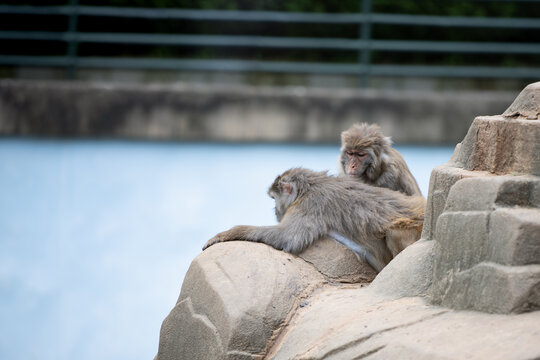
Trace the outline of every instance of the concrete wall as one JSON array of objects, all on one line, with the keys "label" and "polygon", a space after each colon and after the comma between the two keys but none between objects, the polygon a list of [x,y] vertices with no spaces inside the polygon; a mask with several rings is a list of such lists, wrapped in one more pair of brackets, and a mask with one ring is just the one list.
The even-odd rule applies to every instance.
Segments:
[{"label": "concrete wall", "polygon": [[0,84],[0,135],[20,135],[74,137],[112,137],[173,140],[311,142],[338,142],[340,132],[356,122],[374,122],[379,124],[385,133],[400,143],[456,143],[462,139],[475,116],[501,114],[518,94],[513,92],[398,92],[367,90],[350,90],[229,86],[173,85],[128,85],[73,82],[45,82],[4,80]]}]

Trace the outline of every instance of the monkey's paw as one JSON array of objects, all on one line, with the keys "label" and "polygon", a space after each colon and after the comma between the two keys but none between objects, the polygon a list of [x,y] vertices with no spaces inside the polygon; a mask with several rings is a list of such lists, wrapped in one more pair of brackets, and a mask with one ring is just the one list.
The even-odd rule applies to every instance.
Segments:
[{"label": "monkey's paw", "polygon": [[214,237],[207,241],[207,242],[203,247],[202,249],[203,251],[209,247],[217,243],[221,242],[226,241],[226,236],[223,234],[226,232],[222,232],[214,236]]},{"label": "monkey's paw", "polygon": [[251,240],[247,235],[252,227],[246,226],[235,226],[229,230],[219,233],[212,238],[203,246],[203,251],[210,246],[220,242],[223,242],[237,240]]}]

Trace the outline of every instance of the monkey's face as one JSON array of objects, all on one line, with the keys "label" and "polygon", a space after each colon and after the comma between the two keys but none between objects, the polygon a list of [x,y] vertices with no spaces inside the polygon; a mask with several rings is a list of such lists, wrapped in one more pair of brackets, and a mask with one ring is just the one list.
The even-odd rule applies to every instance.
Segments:
[{"label": "monkey's face", "polygon": [[345,173],[350,177],[354,177],[355,178],[360,177],[363,175],[370,163],[370,156],[369,152],[362,149],[349,149],[344,151],[343,161],[343,165]]}]

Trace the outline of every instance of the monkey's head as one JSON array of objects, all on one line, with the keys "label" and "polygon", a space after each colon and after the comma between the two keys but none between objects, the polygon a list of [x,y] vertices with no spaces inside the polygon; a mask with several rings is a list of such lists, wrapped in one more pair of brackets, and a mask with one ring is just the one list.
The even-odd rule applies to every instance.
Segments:
[{"label": "monkey's head", "polygon": [[370,180],[376,179],[382,170],[381,165],[388,152],[388,149],[391,145],[391,140],[383,135],[378,125],[370,125],[365,122],[360,124],[356,124],[341,134],[341,142],[342,144],[340,157],[341,171],[349,177],[354,178],[366,178]]},{"label": "monkey's head", "polygon": [[304,195],[309,188],[313,180],[314,179],[322,176],[326,176],[327,172],[317,172],[302,168],[293,168],[278,176],[268,190],[268,195],[275,200],[275,213],[278,221],[280,222],[288,209],[294,202],[298,198]]}]

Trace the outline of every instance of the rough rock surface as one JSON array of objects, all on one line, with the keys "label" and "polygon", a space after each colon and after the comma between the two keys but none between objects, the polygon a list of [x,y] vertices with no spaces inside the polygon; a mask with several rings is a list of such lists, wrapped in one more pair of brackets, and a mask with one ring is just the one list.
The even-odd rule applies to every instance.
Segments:
[{"label": "rough rock surface", "polygon": [[302,309],[295,322],[285,330],[284,339],[271,350],[267,358],[279,360],[300,359],[424,359],[428,360],[447,359],[531,359],[540,357],[539,330],[540,312],[506,316],[466,311],[455,311],[429,305],[421,297],[408,297],[396,299],[382,299],[368,287],[361,289],[329,289],[314,295],[306,309]]},{"label": "rough rock surface", "polygon": [[313,265],[317,270],[331,281],[358,283],[367,283],[372,281],[377,274],[375,270],[363,262],[359,261],[353,252],[347,250],[344,246],[329,238],[323,238],[299,254],[300,258]]},{"label": "rough rock surface", "polygon": [[383,296],[394,298],[418,296],[425,296],[431,287],[432,282],[434,247],[435,243],[432,241],[421,240],[406,248],[384,268],[370,285],[370,289],[378,293]]},{"label": "rough rock surface", "polygon": [[522,115],[540,107],[540,82],[528,86],[517,98],[506,112],[507,116],[476,117],[462,143],[458,145],[449,164],[436,168],[432,174],[427,208],[430,216],[423,230],[423,238],[436,240],[433,279],[430,297],[432,303],[458,309],[469,309],[500,313],[516,313],[540,309],[540,279],[538,274],[540,259],[540,121],[532,117],[523,120]]},{"label": "rough rock surface", "polygon": [[186,276],[178,302],[163,323],[157,359],[476,359],[540,359],[540,185],[540,120],[534,118],[534,111],[540,107],[540,82],[526,88],[503,116],[476,118],[463,142],[458,145],[449,163],[435,168],[432,172],[422,239],[406,249],[379,273],[369,286],[364,285],[376,274],[346,249],[329,239],[323,239],[297,257],[260,244],[236,242],[215,245],[196,258]]},{"label": "rough rock surface", "polygon": [[523,118],[531,120],[537,120],[540,116],[540,81],[529,85],[523,90],[512,104],[508,108],[502,115],[506,117]]},{"label": "rough rock surface", "polygon": [[298,256],[276,250],[264,244],[245,242],[231,242],[214,245],[198,256],[192,263],[183,283],[181,293],[176,305],[164,321],[162,325],[157,359],[248,359],[262,357],[274,340],[280,329],[291,317],[295,309],[304,307],[308,303],[306,299],[316,289],[329,282],[336,284],[340,282],[365,284],[373,279],[377,273],[366,264],[359,262],[355,255],[340,244],[330,239],[322,239]]}]

